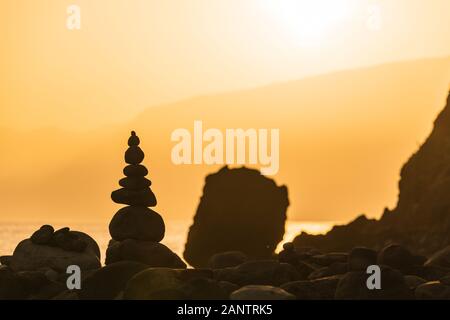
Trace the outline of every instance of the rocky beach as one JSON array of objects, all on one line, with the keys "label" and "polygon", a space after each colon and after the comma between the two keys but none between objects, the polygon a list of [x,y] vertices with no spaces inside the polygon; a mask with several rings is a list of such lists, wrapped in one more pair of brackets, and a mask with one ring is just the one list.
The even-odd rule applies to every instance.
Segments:
[{"label": "rocky beach", "polygon": [[[96,241],[88,234],[65,227],[57,230],[51,225],[44,225],[18,244],[12,254],[0,257],[0,299],[107,300],[338,300],[377,300],[450,299],[450,96],[447,105],[435,122],[433,131],[428,139],[403,167],[399,187],[400,191],[398,205],[394,210],[386,209],[380,221],[360,216],[348,225],[336,226],[326,234],[316,236],[302,233],[291,242],[285,243],[281,252],[274,253],[285,232],[286,212],[289,205],[288,186],[278,186],[274,180],[263,176],[255,169],[225,167],[206,177],[202,196],[188,234],[183,257],[193,268],[189,267],[178,254],[160,242],[165,236],[166,228],[163,216],[152,209],[158,201],[151,188],[152,183],[147,177],[150,171],[142,164],[145,157],[136,133],[131,131],[125,156],[124,178],[119,181],[120,189],[112,192],[112,201],[125,206],[113,215],[109,226],[110,240],[104,260]],[[67,267],[77,265],[81,271],[81,289],[67,289]],[[379,266],[381,288],[375,290],[367,285],[369,266]]]}]

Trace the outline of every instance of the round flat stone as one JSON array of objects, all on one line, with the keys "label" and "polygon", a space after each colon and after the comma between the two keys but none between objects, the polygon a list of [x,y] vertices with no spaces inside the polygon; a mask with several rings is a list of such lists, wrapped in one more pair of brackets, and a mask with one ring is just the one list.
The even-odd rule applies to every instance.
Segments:
[{"label": "round flat stone", "polygon": [[124,175],[128,177],[143,177],[147,175],[148,173],[148,171],[146,167],[142,165],[129,165],[125,167],[123,171]]},{"label": "round flat stone", "polygon": [[122,188],[112,192],[111,197],[114,202],[121,204],[150,207],[156,206],[157,202],[156,198],[154,194],[150,188],[139,190],[133,190]]},{"label": "round flat stone", "polygon": [[109,228],[110,233],[113,239],[118,241],[122,241],[126,239],[130,239],[152,241],[158,242],[163,239],[165,232],[165,225],[161,216],[156,212],[148,208],[140,206],[129,206],[119,210],[114,216],[110,223]]},{"label": "round flat stone", "polygon": [[119,181],[119,185],[123,187],[124,188],[134,190],[138,190],[147,188],[151,186],[151,182],[150,180],[145,178],[146,177],[128,177],[124,178]]},{"label": "round flat stone", "polygon": [[133,164],[135,165],[139,164],[143,161],[145,156],[143,151],[142,150],[139,146],[130,146],[125,153],[125,162],[128,164]]}]

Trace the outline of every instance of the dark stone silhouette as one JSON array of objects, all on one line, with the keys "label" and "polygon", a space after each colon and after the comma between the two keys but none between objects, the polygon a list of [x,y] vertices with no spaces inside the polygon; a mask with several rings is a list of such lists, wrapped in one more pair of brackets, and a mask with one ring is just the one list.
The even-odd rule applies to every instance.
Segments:
[{"label": "dark stone silhouette", "polygon": [[125,153],[125,161],[128,165],[123,170],[126,177],[120,180],[119,184],[122,188],[112,192],[111,197],[114,202],[128,205],[118,211],[112,219],[109,226],[109,230],[112,238],[107,250],[105,264],[110,264],[122,261],[133,261],[145,264],[149,266],[181,268],[186,268],[185,263],[174,253],[170,249],[159,243],[163,239],[165,232],[165,225],[161,215],[147,207],[156,206],[157,202],[156,197],[150,187],[152,182],[145,177],[148,173],[147,168],[141,164],[145,156],[143,150],[139,147],[140,139],[133,130],[127,143],[129,147]]},{"label": "dark stone silhouette", "polygon": [[356,246],[363,246],[376,249],[380,249],[388,244],[395,243],[401,244],[410,248],[415,252],[421,254],[431,254],[445,247],[450,244],[450,94],[446,106],[435,121],[433,131],[426,141],[402,168],[399,186],[400,193],[397,207],[391,211],[386,209],[380,220],[369,220],[365,216],[361,216],[346,226],[335,226],[330,232],[325,235],[314,236],[303,233],[294,240],[295,247],[312,247],[325,251],[347,251]]},{"label": "dark stone silhouette", "polygon": [[72,231],[67,227],[54,231],[53,227],[49,225],[44,225],[29,238],[20,242],[14,251],[13,255],[8,259],[8,265],[14,272],[26,271],[28,272],[49,269],[64,273],[69,265],[78,265],[83,270],[91,270],[100,268],[100,249],[96,242],[87,234],[77,231]]},{"label": "dark stone silhouette", "polygon": [[282,240],[286,217],[286,211],[289,204],[287,189],[284,185],[280,187],[272,180],[261,175],[259,171],[247,168],[231,169],[224,167],[216,173],[206,177],[203,194],[195,216],[193,224],[190,229],[183,257],[194,267],[206,267],[210,257],[217,253],[229,251],[240,251],[250,258],[270,258],[278,243]]}]

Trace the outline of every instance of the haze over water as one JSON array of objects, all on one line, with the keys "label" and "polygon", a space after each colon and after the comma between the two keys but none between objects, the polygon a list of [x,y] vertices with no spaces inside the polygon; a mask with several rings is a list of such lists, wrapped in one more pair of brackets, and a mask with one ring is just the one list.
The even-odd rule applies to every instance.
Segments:
[{"label": "haze over water", "polygon": [[[0,233],[1,237],[0,246],[0,256],[5,255],[11,255],[19,242],[31,236],[33,232],[37,230],[42,225],[38,223],[25,223],[0,223]],[[183,256],[184,247],[188,231],[191,224],[191,220],[166,220],[166,232],[164,240],[162,242],[181,257]],[[62,227],[68,226],[73,230],[85,232],[95,239],[100,248],[102,257],[102,264],[104,261],[105,253],[109,242],[111,238],[108,231],[108,222],[103,223],[71,224],[58,223],[54,225],[55,229]],[[308,222],[288,221],[286,225],[286,230],[284,238],[278,249],[280,249],[283,243],[291,240],[303,230],[311,234],[317,234],[324,233],[331,228],[334,222]]]}]

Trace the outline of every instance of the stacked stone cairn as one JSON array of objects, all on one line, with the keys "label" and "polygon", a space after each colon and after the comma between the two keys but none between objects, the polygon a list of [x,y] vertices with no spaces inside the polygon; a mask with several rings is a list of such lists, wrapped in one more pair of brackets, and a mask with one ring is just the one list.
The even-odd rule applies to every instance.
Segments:
[{"label": "stacked stone cairn", "polygon": [[128,141],[129,148],[125,153],[125,161],[128,165],[124,168],[123,172],[126,177],[120,180],[119,184],[122,188],[112,192],[111,198],[116,203],[128,205],[118,211],[110,222],[109,229],[112,239],[107,250],[105,264],[109,264],[120,261],[134,261],[143,263],[153,267],[186,268],[185,263],[174,253],[168,248],[159,242],[163,239],[165,232],[165,225],[161,216],[149,208],[156,206],[157,200],[151,188],[151,181],[145,177],[149,173],[146,167],[141,164],[145,156],[143,150],[139,147],[140,139],[133,130]]}]

